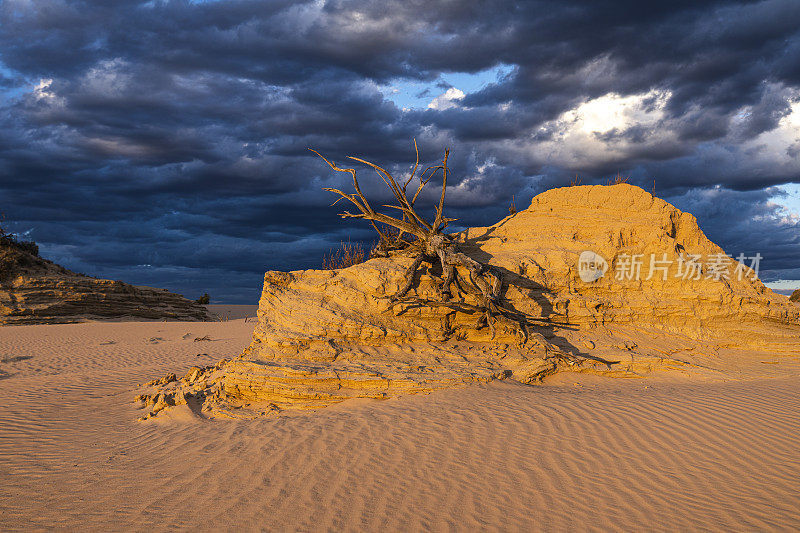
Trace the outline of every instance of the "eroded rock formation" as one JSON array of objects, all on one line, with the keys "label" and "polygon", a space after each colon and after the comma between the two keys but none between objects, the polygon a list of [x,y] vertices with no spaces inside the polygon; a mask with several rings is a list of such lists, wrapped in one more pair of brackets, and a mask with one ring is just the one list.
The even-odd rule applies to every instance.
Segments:
[{"label": "eroded rock formation", "polygon": [[173,404],[187,404],[196,411],[247,417],[289,407],[316,408],[354,397],[381,398],[508,378],[531,384],[561,369],[636,377],[660,368],[713,376],[737,371],[737,361],[756,348],[796,354],[800,308],[765,287],[750,268],[730,259],[700,231],[695,217],[636,187],[622,184],[611,186],[580,186],[550,190],[534,198],[531,206],[489,227],[472,228],[455,235],[464,253],[499,270],[504,276],[503,303],[525,319],[499,323],[495,332],[475,326],[475,304],[466,295],[462,311],[436,306],[440,272],[432,267],[415,280],[413,292],[429,304],[392,305],[387,297],[397,291],[412,257],[400,255],[375,259],[344,269],[266,273],[253,342],[238,358],[211,367],[192,369],[182,381],[175,378],[138,398],[149,415]]},{"label": "eroded rock formation", "polygon": [[181,296],[162,289],[130,285],[119,281],[97,279],[72,272],[52,262],[11,245],[0,245],[0,324],[23,324],[73,322],[90,319],[116,319],[121,318],[185,320],[190,321],[211,319],[204,307]]}]

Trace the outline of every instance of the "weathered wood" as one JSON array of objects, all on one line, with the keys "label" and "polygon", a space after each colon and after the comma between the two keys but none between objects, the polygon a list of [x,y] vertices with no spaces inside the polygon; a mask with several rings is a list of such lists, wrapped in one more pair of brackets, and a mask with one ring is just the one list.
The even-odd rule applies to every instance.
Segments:
[{"label": "weathered wood", "polygon": [[[371,167],[381,178],[394,196],[396,203],[381,206],[401,211],[402,219],[376,211],[361,191],[355,168],[341,168],[315,150],[309,149],[321,158],[335,171],[352,174],[355,193],[349,194],[337,188],[324,188],[340,197],[331,205],[345,199],[358,209],[358,213],[342,212],[341,218],[360,218],[370,221],[380,238],[379,253],[387,255],[400,250],[411,251],[415,256],[415,260],[405,273],[405,280],[400,290],[390,298],[391,304],[412,303],[419,305],[444,306],[460,312],[465,310],[465,302],[450,302],[454,295],[450,288],[455,283],[457,296],[469,294],[464,283],[459,282],[457,267],[466,269],[479,302],[477,306],[469,306],[471,311],[481,314],[475,327],[488,326],[494,333],[494,324],[499,317],[520,324],[521,330],[526,331],[525,320],[520,314],[502,307],[499,302],[503,284],[503,277],[497,270],[466,255],[458,249],[458,243],[444,231],[449,223],[455,220],[444,216],[447,181],[449,174],[448,162],[449,150],[445,150],[444,156],[440,164],[429,166],[417,177],[416,173],[419,166],[419,151],[415,140],[416,161],[410,175],[400,184],[389,171],[369,161],[351,156],[347,158]],[[440,289],[441,301],[434,304],[429,300],[406,296],[413,285],[414,276],[423,262],[432,264],[438,261],[442,267],[443,279]],[[442,171],[442,187],[433,223],[428,223],[415,209],[416,202],[421,192],[438,171]],[[406,190],[415,177],[420,181],[412,198],[408,198]],[[399,233],[394,238],[378,228],[379,223],[396,229]],[[405,234],[411,235],[415,239],[403,239]]]}]

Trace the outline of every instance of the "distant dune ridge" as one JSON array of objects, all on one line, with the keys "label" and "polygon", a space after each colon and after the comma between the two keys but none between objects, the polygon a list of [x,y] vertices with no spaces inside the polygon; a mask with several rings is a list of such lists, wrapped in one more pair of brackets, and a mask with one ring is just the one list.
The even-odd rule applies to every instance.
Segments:
[{"label": "distant dune ridge", "polygon": [[211,319],[204,307],[179,295],[163,289],[131,285],[118,281],[104,280],[77,274],[14,245],[0,243],[0,324],[25,324],[73,322],[91,319],[113,319],[126,318],[192,321]]},{"label": "distant dune ridge", "polygon": [[[286,408],[319,408],[354,397],[383,398],[500,379],[532,383],[561,370],[634,377],[662,369],[716,380],[734,374],[759,375],[761,356],[799,355],[800,307],[765,287],[748,267],[730,259],[701,232],[694,217],[628,183],[609,186],[579,186],[549,190],[534,198],[530,207],[486,228],[471,228],[457,235],[464,252],[499,269],[505,276],[504,302],[509,307],[528,316],[527,324],[497,323],[494,334],[487,328],[475,329],[475,315],[437,306],[390,305],[387,297],[398,291],[411,258],[401,255],[378,258],[344,269],[266,273],[253,341],[240,357],[203,368],[193,367],[182,380],[173,375],[150,384],[151,390],[139,396],[146,418],[169,406],[187,404],[197,413],[252,417]],[[414,289],[421,298],[438,299],[438,272],[430,270],[418,278]],[[701,268],[691,268],[690,258]]]}]

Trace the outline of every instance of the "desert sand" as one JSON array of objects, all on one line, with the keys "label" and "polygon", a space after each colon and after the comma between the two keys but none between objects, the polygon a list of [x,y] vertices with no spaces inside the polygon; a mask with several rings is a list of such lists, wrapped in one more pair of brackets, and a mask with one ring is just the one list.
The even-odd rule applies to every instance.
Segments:
[{"label": "desert sand", "polygon": [[[139,383],[169,372],[180,373],[192,365],[207,365],[241,351],[250,343],[254,324],[241,319],[224,322],[128,322],[0,327],[0,459],[0,527],[4,530],[115,530],[232,529],[279,531],[452,530],[798,530],[800,522],[800,357],[774,357],[763,362],[765,378],[709,381],[662,373],[645,379],[619,379],[561,372],[535,387],[508,380],[386,400],[353,400],[316,411],[286,411],[256,420],[201,419],[175,407],[146,422],[135,421],[141,412],[131,401]],[[212,341],[193,341],[208,335]]]},{"label": "desert sand", "polygon": [[[690,254],[707,258],[723,252],[700,231],[696,219],[637,187],[618,185],[549,191],[533,199],[531,206],[487,228],[470,228],[457,236],[461,248],[503,274],[502,304],[513,310],[491,327],[477,327],[470,294],[451,307],[417,303],[437,301],[439,273],[430,267],[413,278],[416,303],[397,310],[388,301],[414,260],[403,252],[341,269],[266,273],[259,307],[209,307],[216,322],[96,322],[5,326],[0,329],[0,525],[3,529],[130,530],[242,529],[275,531],[676,530],[799,530],[800,519],[800,306],[766,288],[744,264],[742,276],[680,275],[673,265],[660,276],[625,280],[611,275],[626,255]],[[583,280],[579,259],[586,250],[610,275]]]}]

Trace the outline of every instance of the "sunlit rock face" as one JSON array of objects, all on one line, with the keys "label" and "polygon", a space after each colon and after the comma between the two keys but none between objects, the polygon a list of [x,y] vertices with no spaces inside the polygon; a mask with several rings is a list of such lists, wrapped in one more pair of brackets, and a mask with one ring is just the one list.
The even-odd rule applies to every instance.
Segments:
[{"label": "sunlit rock face", "polygon": [[72,272],[60,266],[12,246],[2,245],[0,249],[0,324],[23,324],[73,322],[92,319],[120,319],[185,320],[190,321],[211,319],[204,307],[181,296],[162,289],[129,285],[119,281],[97,279]]},{"label": "sunlit rock face", "polygon": [[[659,368],[714,375],[736,366],[738,359],[724,356],[725,350],[782,345],[785,335],[797,337],[800,307],[773,293],[756,278],[747,257],[743,266],[729,258],[699,230],[695,217],[637,187],[621,184],[610,186],[580,186],[550,190],[534,198],[530,207],[487,227],[469,229],[455,236],[465,253],[498,269],[504,276],[503,305],[528,317],[525,325],[508,321],[496,323],[494,329],[475,327],[477,317],[465,310],[423,305],[391,305],[388,298],[398,290],[411,257],[402,255],[375,259],[344,269],[266,273],[253,342],[238,359],[199,372],[176,385],[209,410],[253,406],[270,409],[323,407],[353,397],[383,398],[499,379],[513,379],[529,384],[562,369],[626,376],[640,375]],[[416,278],[413,291],[421,298],[437,300],[440,273],[431,267]]]},{"label": "sunlit rock face", "polygon": [[790,301],[796,302],[800,302],[800,289],[796,290],[795,290],[790,297]]},{"label": "sunlit rock face", "polygon": [[[467,254],[500,268],[507,285],[504,296],[509,305],[532,316],[583,327],[617,323],[637,323],[694,336],[706,335],[705,329],[720,327],[723,322],[758,321],[767,318],[785,322],[796,317],[796,311],[761,283],[747,264],[739,266],[701,232],[694,217],[637,187],[623,184],[612,186],[581,186],[550,190],[534,198],[530,207],[489,227],[469,229],[457,236]],[[254,355],[275,350],[285,354],[332,341],[364,343],[431,342],[455,338],[486,342],[492,337],[489,329],[475,330],[473,317],[444,308],[412,308],[393,313],[386,298],[397,290],[410,259],[406,257],[373,260],[346,269],[329,271],[267,272],[253,344],[248,352]],[[436,299],[437,271],[420,278],[416,291],[420,296]],[[586,282],[582,277],[580,260],[588,252],[605,268]],[[517,339],[513,329],[505,327],[495,337],[507,342]],[[312,352],[322,354],[329,349],[321,347]],[[714,271],[714,262],[726,265]]]}]

